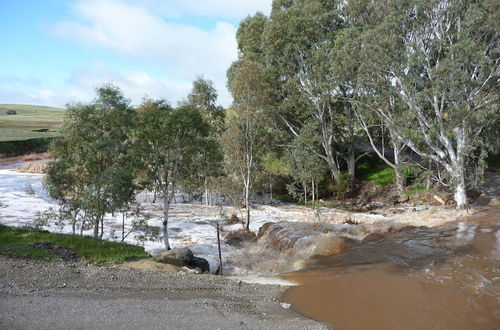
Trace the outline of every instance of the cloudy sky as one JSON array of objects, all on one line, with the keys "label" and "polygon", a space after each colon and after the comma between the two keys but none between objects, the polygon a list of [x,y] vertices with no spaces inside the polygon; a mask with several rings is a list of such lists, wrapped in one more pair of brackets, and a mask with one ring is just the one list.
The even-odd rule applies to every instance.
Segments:
[{"label": "cloudy sky", "polygon": [[239,22],[247,16],[259,11],[268,14],[273,0],[45,0],[0,0],[0,103],[22,103],[55,106],[64,106],[67,102],[88,101],[94,97],[94,88],[106,82],[111,82],[120,87],[135,105],[146,95],[155,98],[164,98],[175,104],[187,95],[195,78],[201,75],[214,81],[219,93],[219,104],[230,105],[231,98],[225,87],[225,73],[230,64],[237,56],[235,35]]}]

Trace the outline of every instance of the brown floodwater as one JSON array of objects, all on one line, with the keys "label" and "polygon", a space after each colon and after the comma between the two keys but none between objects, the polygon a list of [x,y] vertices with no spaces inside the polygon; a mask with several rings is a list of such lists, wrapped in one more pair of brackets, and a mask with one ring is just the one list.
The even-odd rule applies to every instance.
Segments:
[{"label": "brown floodwater", "polygon": [[286,279],[298,282],[300,286],[290,288],[282,299],[292,304],[292,308],[304,315],[323,321],[337,329],[500,329],[500,207],[486,208],[465,220],[439,227],[413,230],[392,235],[381,241],[355,245],[338,254],[330,256],[315,256],[309,259],[304,270],[283,275]]}]

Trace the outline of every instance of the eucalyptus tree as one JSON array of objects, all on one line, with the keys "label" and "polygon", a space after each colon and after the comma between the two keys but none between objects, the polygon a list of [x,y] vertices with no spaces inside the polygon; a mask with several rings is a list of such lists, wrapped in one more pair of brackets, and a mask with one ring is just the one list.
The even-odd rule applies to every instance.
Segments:
[{"label": "eucalyptus tree", "polygon": [[218,142],[225,127],[225,111],[223,107],[216,104],[218,95],[213,82],[202,77],[198,77],[193,83],[193,87],[186,100],[184,105],[192,106],[199,110],[203,118],[209,124],[209,138],[213,141],[204,148],[201,149],[196,162],[198,164],[197,169],[197,175],[191,178],[191,182],[185,181],[184,184],[185,188],[191,187],[191,190],[199,190],[200,186],[204,188],[205,199],[206,205],[210,205],[213,191],[217,185],[217,180],[223,173],[221,169],[222,154]]},{"label": "eucalyptus tree", "polygon": [[[389,126],[393,127],[398,139],[419,155],[439,165],[447,175],[446,183],[452,187],[457,208],[466,208],[468,204],[466,192],[468,182],[467,165],[479,146],[482,132],[497,121],[499,116],[499,43],[500,37],[498,20],[500,8],[491,1],[485,0],[470,1],[422,0],[409,2],[401,0],[386,0],[374,2],[361,1],[368,6],[356,21],[365,22],[363,15],[369,15],[379,21],[365,31],[363,50],[374,65],[368,74],[377,75],[384,84],[395,91],[399,99],[405,104],[407,120],[397,122],[388,108],[378,108],[378,114]],[[352,0],[351,5],[360,3]]]},{"label": "eucalyptus tree", "polygon": [[[372,36],[366,32],[374,24],[372,16],[366,17],[361,23],[357,22],[356,14],[351,15],[355,8],[348,8],[344,12],[346,20],[350,24],[338,35],[335,46],[336,58],[333,65],[339,78],[349,91],[351,95],[347,100],[358,126],[363,130],[372,150],[380,158],[389,166],[394,169],[397,189],[402,192],[406,184],[403,168],[405,163],[403,151],[407,148],[396,133],[396,129],[407,120],[412,120],[406,114],[405,107],[392,87],[386,74],[375,74],[379,68],[377,63],[372,61],[370,51],[371,40]],[[391,117],[393,121],[391,125],[382,119],[382,112]],[[356,6],[354,1],[350,6]],[[363,11],[363,15],[368,15]]]},{"label": "eucalyptus tree", "polygon": [[247,60],[241,60],[233,63],[228,72],[228,87],[233,96],[233,103],[232,112],[228,115],[227,128],[223,138],[226,158],[226,163],[231,175],[237,177],[243,188],[244,202],[247,212],[245,227],[249,231],[251,206],[250,202],[250,196],[256,173],[260,165],[260,156],[265,148],[265,132],[264,128],[266,124],[265,109],[269,103],[269,86],[267,77],[260,64]]},{"label": "eucalyptus tree", "polygon": [[289,191],[294,195],[296,195],[295,189],[296,183],[300,184],[302,186],[304,202],[307,203],[308,190],[310,193],[313,204],[318,198],[319,184],[323,179],[328,171],[328,168],[324,162],[320,162],[315,154],[311,151],[312,147],[317,149],[321,148],[319,144],[318,138],[315,134],[315,132],[308,127],[307,127],[302,130],[300,136],[293,140],[286,152],[285,157],[286,162],[289,173],[296,182],[293,185],[289,186]]},{"label": "eucalyptus tree", "polygon": [[346,160],[349,172],[353,177],[356,159],[354,144],[356,136],[354,115],[346,99],[350,97],[350,91],[339,78],[334,66],[336,37],[346,24],[340,10],[340,3],[336,1],[302,0],[293,1],[275,0],[273,6],[269,21],[264,32],[265,62],[274,70],[278,88],[276,93],[281,105],[275,113],[294,137],[299,137],[306,123],[311,126],[313,121],[322,150],[311,149],[311,151],[327,163],[332,177],[337,183],[341,181],[342,158]]},{"label": "eucalyptus tree", "polygon": [[[129,135],[135,117],[129,101],[117,87],[110,85],[105,85],[97,89],[97,98],[89,104],[71,104],[67,106],[66,117],[60,131],[60,137],[54,140],[50,148],[50,152],[54,158],[46,170],[45,185],[50,196],[61,203],[64,208],[68,208],[76,212],[83,211],[94,227],[94,238],[102,238],[104,231],[104,214],[115,212],[134,199],[135,186],[133,181],[134,171]],[[101,229],[99,236],[99,224]]]},{"label": "eucalyptus tree", "polygon": [[177,109],[172,108],[166,101],[146,99],[138,109],[138,124],[134,136],[134,141],[137,148],[137,155],[144,169],[143,180],[157,191],[163,203],[163,223],[162,228],[164,244],[167,250],[171,250],[168,233],[169,210],[175,198],[176,191],[179,183],[197,173],[196,162],[197,157],[202,149],[206,148],[206,144],[212,143],[207,139],[209,131],[208,125],[203,119],[199,111],[191,106],[182,106]]},{"label": "eucalyptus tree", "polygon": [[210,136],[216,137],[216,136],[220,135],[224,128],[224,124],[225,112],[223,107],[217,104],[217,100],[218,94],[216,89],[215,89],[213,81],[199,76],[197,79],[193,81],[193,85],[191,91],[187,97],[186,105],[190,105],[196,107],[201,113],[204,119],[210,126]]}]

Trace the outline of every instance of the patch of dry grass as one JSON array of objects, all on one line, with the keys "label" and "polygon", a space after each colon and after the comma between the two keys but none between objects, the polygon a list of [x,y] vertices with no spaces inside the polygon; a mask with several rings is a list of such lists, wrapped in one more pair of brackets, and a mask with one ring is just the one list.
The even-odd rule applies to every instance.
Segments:
[{"label": "patch of dry grass", "polygon": [[34,161],[51,158],[50,154],[45,152],[46,153],[32,153],[25,155],[20,158],[20,160],[27,161]]},{"label": "patch of dry grass", "polygon": [[33,161],[26,161],[21,167],[17,169],[17,171],[27,173],[43,174],[44,170],[47,166],[48,162],[47,160],[35,160]]}]

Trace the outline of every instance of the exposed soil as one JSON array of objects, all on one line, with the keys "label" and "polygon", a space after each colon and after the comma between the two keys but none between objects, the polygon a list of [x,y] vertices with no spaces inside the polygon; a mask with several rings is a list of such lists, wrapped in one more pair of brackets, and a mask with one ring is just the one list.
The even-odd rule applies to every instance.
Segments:
[{"label": "exposed soil", "polygon": [[54,243],[50,242],[40,241],[41,242],[37,242],[30,244],[33,248],[37,248],[37,249],[50,251],[53,254],[59,257],[64,261],[75,261],[79,259],[78,255],[73,252],[69,249],[60,246]]}]

